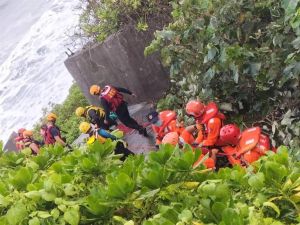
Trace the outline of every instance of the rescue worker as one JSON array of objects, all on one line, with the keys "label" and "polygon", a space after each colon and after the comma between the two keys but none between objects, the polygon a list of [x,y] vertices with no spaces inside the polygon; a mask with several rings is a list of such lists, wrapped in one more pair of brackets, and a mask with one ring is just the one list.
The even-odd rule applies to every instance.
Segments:
[{"label": "rescue worker", "polygon": [[222,149],[226,154],[230,163],[233,165],[248,165],[258,160],[260,157],[265,155],[268,150],[276,151],[275,148],[272,148],[269,137],[261,132],[261,127],[255,127],[249,128],[241,132],[239,128],[234,124],[229,124],[221,127],[219,142],[223,145]]},{"label": "rescue worker", "polygon": [[25,128],[20,128],[18,131],[18,136],[14,139],[16,146],[17,150],[21,150],[25,147],[24,146],[23,138],[24,140],[23,133],[25,130]]},{"label": "rescue worker", "polygon": [[38,154],[40,149],[37,141],[33,139],[33,131],[29,130],[25,130],[23,133],[23,137],[24,137],[23,141],[24,143],[24,147],[27,148],[27,147],[31,149],[33,154]]},{"label": "rescue worker", "polygon": [[156,146],[158,147],[159,144],[161,144],[162,140],[166,134],[172,132],[176,132],[180,134],[183,128],[182,124],[178,124],[177,121],[177,117],[176,112],[170,110],[166,110],[159,113],[155,111],[148,114],[147,117],[148,121],[152,124],[152,130],[154,131],[156,138]]},{"label": "rescue worker", "polygon": [[87,144],[91,144],[95,142],[96,140],[100,142],[101,143],[105,143],[106,139],[108,139],[108,138],[112,140],[117,141],[117,144],[115,150],[114,150],[116,154],[122,154],[124,155],[120,158],[123,162],[129,155],[133,155],[133,153],[129,150],[126,147],[126,145],[124,141],[120,140],[117,136],[113,135],[107,131],[101,128],[97,128],[92,126],[91,124],[86,122],[82,122],[79,127],[79,130],[82,132],[80,133],[89,134],[89,138],[87,142]]},{"label": "rescue worker", "polygon": [[222,113],[220,113],[216,104],[212,102],[205,106],[202,102],[196,100],[192,100],[187,103],[186,108],[186,113],[189,115],[194,117],[196,121],[195,125],[187,127],[186,130],[190,133],[198,132],[197,136],[193,145],[196,146],[200,145],[201,146],[211,147],[215,145],[218,140],[221,127],[222,127],[222,123],[225,117]]},{"label": "rescue worker", "polygon": [[58,143],[66,147],[70,147],[62,138],[60,130],[55,124],[57,119],[57,115],[53,113],[49,113],[47,116],[47,120],[46,129],[43,136],[45,145],[53,145],[56,143]]},{"label": "rescue worker", "polygon": [[105,124],[109,124],[110,118],[109,116],[111,111],[116,113],[118,118],[124,125],[128,127],[136,130],[141,134],[148,137],[147,133],[146,128],[145,128],[137,123],[137,121],[132,118],[129,113],[128,109],[127,102],[124,101],[124,98],[121,92],[127,94],[134,96],[136,95],[132,93],[132,92],[124,88],[110,86],[110,85],[105,86],[102,90],[101,90],[100,86],[96,85],[92,85],[90,88],[90,94],[99,96],[101,104],[102,105],[105,112],[105,118],[104,122]]},{"label": "rescue worker", "polygon": [[98,128],[102,128],[106,130],[108,130],[111,125],[116,125],[116,124],[115,120],[111,119],[111,116],[108,122],[110,123],[106,124],[104,123],[105,117],[105,113],[103,108],[94,106],[88,106],[84,108],[82,107],[78,107],[75,112],[75,113],[78,117],[82,117],[86,118],[89,122],[95,125],[97,125]]},{"label": "rescue worker", "polygon": [[[167,134],[163,137],[162,144],[170,144],[174,146],[179,145],[179,147],[181,147],[183,146],[181,142],[180,144],[180,139],[178,133],[176,132],[171,132]],[[209,157],[205,160],[204,160],[203,164],[208,168],[215,169],[216,159],[216,157],[217,151],[213,150],[211,156],[212,157]],[[203,160],[202,159],[204,158],[204,154],[201,154],[198,159],[193,165],[194,168],[198,166]]]}]

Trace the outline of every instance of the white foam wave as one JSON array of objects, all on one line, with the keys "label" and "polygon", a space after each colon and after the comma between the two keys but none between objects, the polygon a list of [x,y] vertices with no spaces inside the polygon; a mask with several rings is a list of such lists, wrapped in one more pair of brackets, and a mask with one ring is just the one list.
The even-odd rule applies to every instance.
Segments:
[{"label": "white foam wave", "polygon": [[63,63],[67,56],[65,55],[66,45],[70,39],[67,34],[78,22],[78,11],[75,9],[78,4],[77,0],[56,0],[51,2],[51,8],[40,17],[16,46],[4,63],[0,67],[0,139],[6,140],[12,131],[22,127],[26,127],[30,128],[42,115],[42,108],[47,107],[50,102],[59,103],[63,101],[67,95],[73,79],[66,69]]}]

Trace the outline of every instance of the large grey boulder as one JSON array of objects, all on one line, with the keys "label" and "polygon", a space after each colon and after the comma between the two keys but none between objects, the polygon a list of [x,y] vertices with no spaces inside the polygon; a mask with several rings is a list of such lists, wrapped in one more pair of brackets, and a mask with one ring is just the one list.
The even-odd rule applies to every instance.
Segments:
[{"label": "large grey boulder", "polygon": [[147,57],[144,56],[144,49],[149,44],[153,37],[153,29],[146,32],[139,32],[132,26],[127,26],[125,29],[107,38],[103,43],[94,45],[86,49],[76,53],[70,57],[65,61],[65,65],[89,101],[93,104],[99,104],[97,97],[89,95],[89,87],[93,84],[99,84],[102,86],[109,84],[114,86],[127,88],[136,94],[137,98],[130,97],[126,98],[129,103],[138,103],[144,101],[154,101],[162,97],[164,93],[169,87],[170,82],[167,71],[163,66],[160,61],[158,54],[154,54]]}]

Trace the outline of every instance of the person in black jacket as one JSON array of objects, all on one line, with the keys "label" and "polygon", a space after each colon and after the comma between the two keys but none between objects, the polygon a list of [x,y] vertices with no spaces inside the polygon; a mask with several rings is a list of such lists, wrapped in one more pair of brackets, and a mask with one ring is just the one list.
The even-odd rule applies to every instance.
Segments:
[{"label": "person in black jacket", "polygon": [[75,112],[75,113],[77,116],[86,118],[89,122],[95,125],[97,125],[98,128],[101,128],[107,130],[113,125],[117,125],[116,121],[112,119],[109,120],[109,123],[105,124],[104,122],[105,118],[105,112],[103,108],[94,106],[88,106],[84,108],[82,107],[78,107]]},{"label": "person in black jacket", "polygon": [[118,117],[119,120],[126,126],[133,129],[138,130],[139,134],[141,134],[145,136],[149,136],[147,134],[146,128],[137,123],[137,121],[132,118],[129,113],[128,109],[127,102],[124,101],[124,98],[121,92],[127,94],[134,96],[136,95],[132,93],[132,92],[124,88],[119,87],[115,87],[108,85],[106,86],[101,90],[100,86],[96,85],[92,85],[90,88],[90,94],[93,95],[98,95],[100,99],[101,105],[102,105],[105,112],[105,118],[104,122],[105,124],[109,124],[110,120],[109,116],[111,111],[116,113]]}]

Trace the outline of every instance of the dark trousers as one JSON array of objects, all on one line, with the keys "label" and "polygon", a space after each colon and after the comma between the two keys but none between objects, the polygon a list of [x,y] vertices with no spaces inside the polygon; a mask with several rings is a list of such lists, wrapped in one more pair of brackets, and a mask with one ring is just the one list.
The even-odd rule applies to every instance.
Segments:
[{"label": "dark trousers", "polygon": [[104,121],[105,117],[104,117],[102,118],[101,118],[97,121],[96,122],[98,128],[102,128],[103,129],[108,130],[110,125],[109,124],[105,124]]},{"label": "dark trousers", "polygon": [[120,142],[118,142],[114,151],[116,155],[117,154],[123,154],[123,156],[119,159],[123,161],[130,155],[134,155],[134,153],[132,152],[124,146],[124,144]]},{"label": "dark trousers", "polygon": [[127,108],[127,103],[123,101],[118,107],[116,110],[116,114],[117,114],[119,120],[126,126],[133,129],[140,131],[143,127],[137,123],[137,121],[132,118],[129,114],[128,107]]}]

